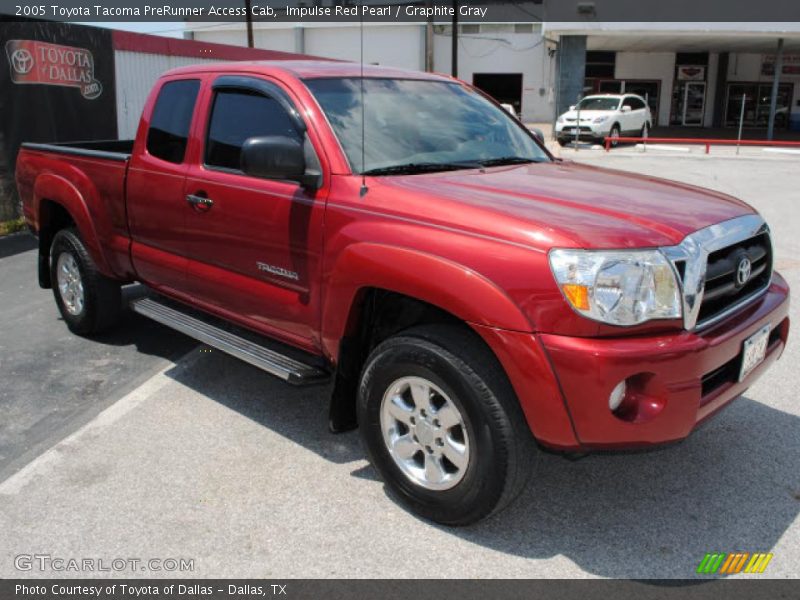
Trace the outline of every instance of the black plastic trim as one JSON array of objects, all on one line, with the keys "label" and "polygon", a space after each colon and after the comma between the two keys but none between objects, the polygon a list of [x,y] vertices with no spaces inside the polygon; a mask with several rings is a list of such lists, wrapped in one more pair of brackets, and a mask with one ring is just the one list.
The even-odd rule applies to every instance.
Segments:
[{"label": "black plastic trim", "polygon": [[233,89],[246,90],[267,96],[277,101],[291,117],[300,133],[304,133],[308,130],[306,124],[295,107],[293,103],[284,90],[277,85],[259,78],[255,77],[236,75],[224,75],[217,78],[212,85],[213,91],[229,89]]},{"label": "black plastic trim", "polygon": [[29,150],[92,158],[125,162],[130,158],[131,153],[95,149],[82,147],[77,144],[100,144],[100,142],[86,142],[47,144],[26,142],[21,145],[22,148]]}]

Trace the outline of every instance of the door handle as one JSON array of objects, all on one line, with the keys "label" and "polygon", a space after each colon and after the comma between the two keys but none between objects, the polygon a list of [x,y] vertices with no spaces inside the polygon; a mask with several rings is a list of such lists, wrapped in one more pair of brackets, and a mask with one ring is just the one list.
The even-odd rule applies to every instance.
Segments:
[{"label": "door handle", "polygon": [[212,199],[202,196],[190,194],[185,197],[187,202],[192,206],[198,210],[204,211],[208,210],[213,206],[214,202]]}]

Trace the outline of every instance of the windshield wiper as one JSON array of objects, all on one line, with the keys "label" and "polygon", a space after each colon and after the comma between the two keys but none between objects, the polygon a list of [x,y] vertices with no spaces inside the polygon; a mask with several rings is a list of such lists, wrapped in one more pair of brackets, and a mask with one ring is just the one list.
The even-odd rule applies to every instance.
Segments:
[{"label": "windshield wiper", "polygon": [[483,167],[483,163],[476,161],[471,162],[431,163],[410,163],[390,166],[371,169],[364,172],[363,175],[373,176],[403,174],[410,174],[460,169],[479,169]]},{"label": "windshield wiper", "polygon": [[537,163],[544,161],[534,159],[516,156],[508,156],[506,157],[502,157],[478,161],[485,167],[505,165],[520,164]]}]

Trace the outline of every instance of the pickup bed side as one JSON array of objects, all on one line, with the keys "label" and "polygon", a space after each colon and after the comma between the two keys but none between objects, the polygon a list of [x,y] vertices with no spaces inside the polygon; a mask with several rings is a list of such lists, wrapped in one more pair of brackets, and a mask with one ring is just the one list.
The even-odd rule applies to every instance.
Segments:
[{"label": "pickup bed side", "polygon": [[48,256],[53,237],[58,230],[70,224],[76,227],[99,271],[107,277],[128,281],[134,277],[128,249],[128,230],[125,202],[125,180],[132,142],[128,141],[106,141],[68,144],[23,144],[18,160],[17,171],[17,182],[23,202],[24,214],[30,225],[39,236],[39,284],[44,288],[51,287],[48,265]]}]

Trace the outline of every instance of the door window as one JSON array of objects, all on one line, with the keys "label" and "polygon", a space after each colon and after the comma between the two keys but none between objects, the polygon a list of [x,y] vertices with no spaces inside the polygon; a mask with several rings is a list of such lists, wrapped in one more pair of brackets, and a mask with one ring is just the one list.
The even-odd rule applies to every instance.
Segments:
[{"label": "door window", "polygon": [[302,143],[302,138],[289,115],[281,105],[274,99],[264,95],[243,90],[221,90],[215,94],[208,131],[205,160],[207,166],[240,171],[240,158],[242,146],[248,138],[260,136],[281,136],[293,138]]},{"label": "door window", "polygon": [[200,80],[179,80],[165,83],[161,88],[154,108],[147,137],[146,147],[149,154],[163,160],[178,164],[183,163],[191,121],[200,85]]},{"label": "door window", "polygon": [[706,83],[699,81],[676,81],[673,90],[672,107],[670,123],[674,125],[691,126],[702,126],[704,118]]}]

